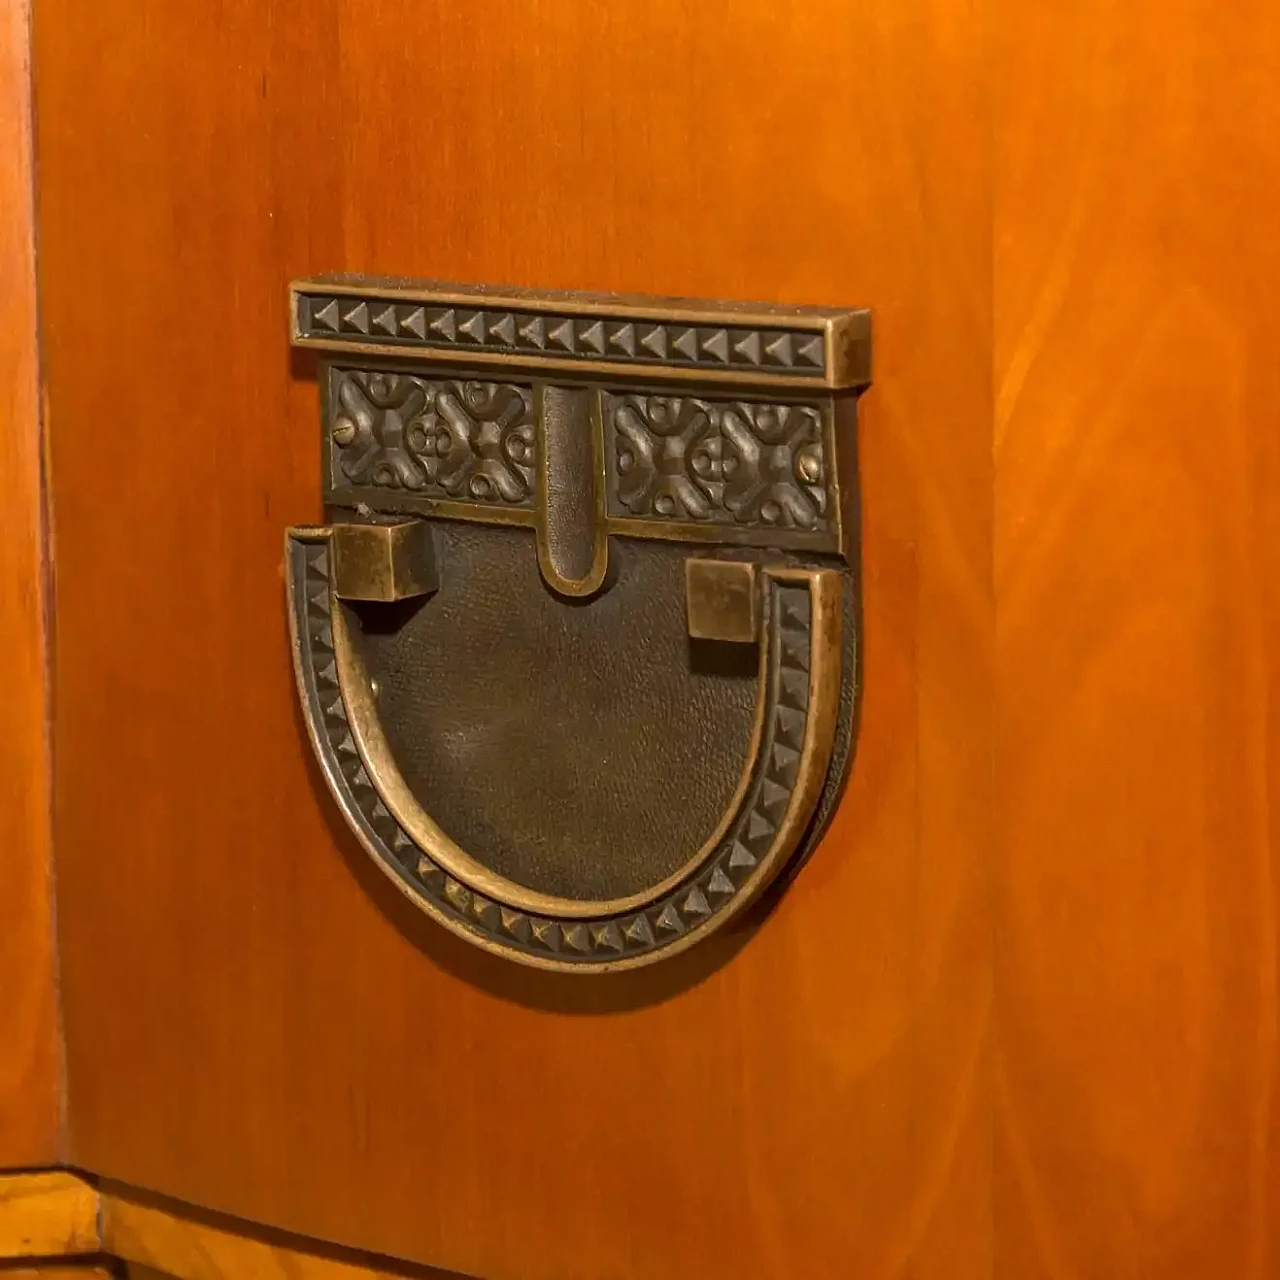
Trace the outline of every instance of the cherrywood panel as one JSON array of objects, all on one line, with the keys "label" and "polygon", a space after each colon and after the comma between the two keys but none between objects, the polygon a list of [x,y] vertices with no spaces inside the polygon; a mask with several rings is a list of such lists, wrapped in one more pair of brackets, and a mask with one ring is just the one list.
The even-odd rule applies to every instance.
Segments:
[{"label": "cherrywood panel", "polygon": [[1274,229],[1280,186],[1280,10],[1266,0],[1037,4],[1000,0],[995,166],[997,409],[997,799],[1002,850],[998,950],[997,1274],[1012,1277],[1263,1277],[1277,1274],[1276,1020],[1278,755],[1275,687],[1280,657],[1280,249]]},{"label": "cherrywood panel", "polygon": [[28,4],[24,0],[0,0],[0,283],[0,666],[5,676],[5,693],[0,699],[0,1168],[40,1164],[57,1158],[59,1147],[57,1019],[52,958],[47,737],[37,324],[34,249]]},{"label": "cherrywood panel", "polygon": [[[73,1158],[100,1172],[280,1226],[494,1278],[979,1275],[990,1259],[988,1067],[990,770],[990,229],[980,26],[963,0],[821,0],[790,7],[760,0],[584,5],[568,0],[390,3],[231,0],[216,6],[43,0],[37,18],[43,296],[59,585],[55,805]],[[879,386],[865,402],[866,696],[854,783],[829,836],[772,917],[739,950],[599,983],[526,974],[471,954],[408,913],[341,830],[314,771],[293,706],[279,560],[283,525],[319,516],[314,375],[285,349],[287,278],[330,267],[530,284],[873,305]]]}]

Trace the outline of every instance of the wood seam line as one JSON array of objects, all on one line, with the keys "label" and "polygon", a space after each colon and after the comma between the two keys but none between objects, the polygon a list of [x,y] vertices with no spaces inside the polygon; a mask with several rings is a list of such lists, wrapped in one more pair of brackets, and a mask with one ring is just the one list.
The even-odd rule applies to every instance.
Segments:
[{"label": "wood seam line", "polygon": [[147,1268],[178,1280],[231,1280],[245,1274],[279,1280],[461,1280],[456,1274],[403,1260],[365,1253],[173,1202],[109,1184],[100,1187],[83,1175],[65,1169],[0,1174],[0,1277],[15,1265],[38,1259],[42,1265],[65,1265],[71,1262],[106,1261]]}]

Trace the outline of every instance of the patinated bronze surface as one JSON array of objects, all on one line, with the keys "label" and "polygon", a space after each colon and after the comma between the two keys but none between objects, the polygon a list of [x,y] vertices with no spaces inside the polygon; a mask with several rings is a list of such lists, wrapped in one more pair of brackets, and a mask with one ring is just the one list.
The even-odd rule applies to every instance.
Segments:
[{"label": "patinated bronze surface", "polygon": [[287,551],[298,688],[318,757],[345,817],[381,866],[426,912],[476,944],[527,963],[585,973],[644,964],[685,948],[734,918],[816,839],[842,788],[851,752],[856,668],[856,399],[870,372],[866,313],[549,294],[335,278],[293,286],[294,342],[320,348],[324,493],[330,525],[289,530]]}]

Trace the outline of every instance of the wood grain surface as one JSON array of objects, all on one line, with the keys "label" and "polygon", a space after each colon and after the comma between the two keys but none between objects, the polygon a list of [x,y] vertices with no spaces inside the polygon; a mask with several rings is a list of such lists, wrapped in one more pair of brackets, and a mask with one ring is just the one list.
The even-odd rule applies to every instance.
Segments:
[{"label": "wood grain surface", "polygon": [[1280,247],[1273,228],[1280,189],[1280,10],[1263,0],[1225,5],[1085,0],[1046,6],[1000,3],[995,155],[997,438],[997,809],[1000,838],[997,986],[997,1274],[1013,1277],[1261,1280],[1280,1271],[1276,1109],[1278,732],[1275,690],[1280,649]]},{"label": "wood grain surface", "polygon": [[60,1171],[0,1175],[0,1264],[17,1259],[49,1258],[98,1252],[101,1246],[98,1224],[98,1194],[86,1180],[72,1173]]},{"label": "wood grain surface", "polygon": [[[991,552],[990,214],[981,36],[965,3],[822,0],[793,8],[757,0],[588,5],[552,0],[360,5],[339,0],[229,0],[217,6],[43,0],[36,13],[43,296],[58,572],[56,823],[73,1159],[99,1172],[283,1227],[487,1277],[554,1280],[642,1277],[978,1276],[990,1260],[988,1026],[990,992]],[[286,350],[287,279],[334,267],[507,283],[875,306],[877,388],[867,400],[863,437],[867,691],[854,781],[829,836],[773,915],[729,960],[723,949],[640,976],[597,983],[522,973],[470,953],[406,910],[340,826],[317,776],[294,708],[279,557],[283,526],[320,516],[314,370]]]},{"label": "wood grain surface", "polygon": [[6,680],[0,703],[0,1168],[48,1163],[59,1154],[58,1051],[50,893],[50,801],[47,741],[44,564],[33,198],[28,3],[24,0],[0,0],[0,259],[0,665]]}]

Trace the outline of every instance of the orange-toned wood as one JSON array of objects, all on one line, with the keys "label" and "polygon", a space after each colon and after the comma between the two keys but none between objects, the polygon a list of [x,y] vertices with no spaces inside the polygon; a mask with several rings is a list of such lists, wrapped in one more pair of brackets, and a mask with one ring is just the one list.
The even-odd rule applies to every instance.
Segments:
[{"label": "orange-toned wood", "polygon": [[2,1272],[6,1280],[111,1280],[113,1273],[108,1268],[94,1264],[57,1263],[11,1269],[6,1269]]},{"label": "orange-toned wood", "polygon": [[0,1174],[0,1275],[63,1277],[92,1274],[96,1263],[110,1261],[114,1273],[127,1264],[130,1274],[168,1275],[178,1280],[211,1280],[288,1277],[297,1280],[447,1280],[451,1273],[403,1264],[368,1253],[317,1247],[313,1242],[115,1184],[101,1186],[81,1174],[65,1171]]},{"label": "orange-toned wood", "polygon": [[19,1267],[4,1272],[5,1280],[110,1280],[111,1272],[105,1267],[64,1262],[43,1264],[37,1267]]},{"label": "orange-toned wood", "polygon": [[0,1168],[40,1164],[56,1159],[59,1150],[58,1055],[51,930],[48,760],[46,723],[44,551],[41,532],[41,459],[33,209],[28,0],[0,0],[0,265],[0,665],[6,686],[0,700]]},{"label": "orange-toned wood", "polygon": [[48,1258],[99,1252],[102,1243],[98,1223],[99,1202],[97,1192],[85,1179],[68,1172],[48,1171],[0,1175],[0,1266],[15,1259]]},{"label": "orange-toned wood", "polygon": [[403,1265],[387,1258],[341,1250],[318,1251],[312,1242],[233,1219],[201,1213],[187,1206],[147,1197],[127,1188],[110,1184],[102,1189],[103,1248],[113,1257],[127,1261],[129,1277],[171,1277],[175,1280],[418,1280],[464,1280],[455,1273]]},{"label": "orange-toned wood", "polygon": [[1280,668],[1280,254],[1274,215],[1280,195],[1280,9],[1264,0],[1227,4],[1080,1],[1046,5],[1000,0],[995,184],[998,431],[996,534],[998,602],[997,812],[999,816],[997,1274],[1012,1277],[1263,1278],[1280,1271],[1280,1145],[1277,1141],[1277,891],[1280,809],[1276,684]]},{"label": "orange-toned wood", "polygon": [[[58,580],[56,828],[73,1159],[97,1171],[276,1225],[493,1278],[918,1276],[981,1275],[990,1261],[988,1064],[990,776],[990,229],[982,30],[961,0],[820,0],[796,7],[758,0],[587,5],[571,0],[423,0],[410,4],[237,0],[213,6],[43,1],[36,11],[43,293]],[[730,962],[710,972],[696,955],[650,974],[593,983],[522,972],[465,951],[402,907],[342,830],[313,768],[293,704],[280,571],[282,526],[319,516],[315,382],[286,352],[285,281],[327,267],[517,283],[871,305],[877,309],[877,388],[865,403],[866,698],[854,783],[830,835],[778,909]]]}]

